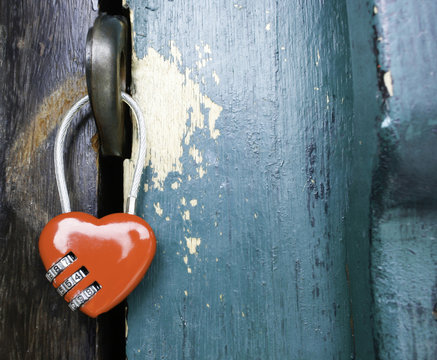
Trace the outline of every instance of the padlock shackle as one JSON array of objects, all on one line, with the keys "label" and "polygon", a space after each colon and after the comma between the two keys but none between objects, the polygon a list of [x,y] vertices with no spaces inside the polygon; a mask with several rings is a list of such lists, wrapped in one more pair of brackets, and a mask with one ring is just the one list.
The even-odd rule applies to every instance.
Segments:
[{"label": "padlock shackle", "polygon": [[[66,182],[64,170],[64,145],[67,132],[75,114],[86,104],[89,102],[89,96],[86,95],[74,104],[64,117],[62,121],[55,140],[54,155],[55,173],[62,211],[64,213],[71,212],[71,207]],[[139,188],[146,152],[146,144],[145,121],[139,106],[128,93],[122,92],[122,99],[130,108],[133,112],[137,128],[139,147],[135,165],[134,174],[130,191],[125,208],[125,213],[134,214],[135,210],[135,204]]]},{"label": "padlock shackle", "polygon": [[103,13],[95,21],[93,27],[89,29],[86,45],[86,76],[88,92],[91,106],[98,130],[100,141],[100,154],[104,156],[117,156],[125,158],[128,153],[125,148],[126,143],[125,124],[125,107],[122,101],[121,92],[126,90],[126,77],[127,39],[128,29],[127,20],[123,17],[110,15]]}]

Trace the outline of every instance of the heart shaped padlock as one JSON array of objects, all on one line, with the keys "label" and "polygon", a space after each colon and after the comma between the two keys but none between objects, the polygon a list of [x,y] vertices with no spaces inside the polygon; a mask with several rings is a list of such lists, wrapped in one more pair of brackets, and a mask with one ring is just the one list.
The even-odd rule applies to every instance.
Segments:
[{"label": "heart shaped padlock", "polygon": [[138,130],[139,148],[131,191],[127,204],[127,213],[112,214],[99,219],[85,213],[71,211],[64,173],[63,150],[66,133],[75,113],[89,100],[87,95],[76,103],[63,119],[55,143],[55,171],[63,214],[56,216],[45,227],[40,235],[39,244],[40,255],[47,271],[46,278],[56,287],[59,294],[64,297],[73,311],[77,309],[92,317],[96,317],[112,308],[125,299],[141,280],[152,262],[156,249],[156,241],[153,231],[147,222],[133,214],[145,157],[144,121],[139,107],[129,95],[122,93],[122,98],[134,112]]}]

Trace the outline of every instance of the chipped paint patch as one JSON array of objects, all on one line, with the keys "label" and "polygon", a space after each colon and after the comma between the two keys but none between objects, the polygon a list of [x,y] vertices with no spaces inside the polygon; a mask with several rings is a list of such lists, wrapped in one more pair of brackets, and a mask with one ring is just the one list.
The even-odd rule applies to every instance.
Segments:
[{"label": "chipped paint patch", "polygon": [[212,76],[216,84],[219,85],[220,81],[220,79],[218,75],[215,70],[212,72]]},{"label": "chipped paint patch", "polygon": [[187,264],[188,264],[188,257],[186,254],[183,258],[184,263]]},{"label": "chipped paint patch", "polygon": [[[172,172],[183,173],[183,166],[180,160],[184,152],[184,145],[190,145],[192,136],[197,130],[208,127],[211,139],[216,139],[221,134],[215,125],[221,113],[222,107],[213,102],[209,97],[201,93],[199,84],[191,79],[191,69],[187,68],[182,69],[182,55],[172,40],[170,44],[170,57],[166,58],[153,48],[148,48],[146,56],[140,60],[133,54],[132,72],[133,96],[138,101],[146,120],[146,139],[148,146],[145,166],[150,165],[152,172],[152,188],[164,191],[164,183],[168,175]],[[203,48],[204,52],[209,54],[211,49],[206,44]],[[202,56],[200,46],[198,52]]]},{"label": "chipped paint patch", "polygon": [[185,210],[182,215],[182,219],[185,221],[191,220],[190,219],[190,212],[189,210]]},{"label": "chipped paint patch", "polygon": [[182,197],[180,201],[183,206],[186,206],[187,202],[186,204],[186,201],[185,197]]},{"label": "chipped paint patch", "polygon": [[196,169],[197,173],[199,174],[199,178],[203,178],[203,177],[207,172],[201,165],[200,167]]},{"label": "chipped paint patch", "polygon": [[163,210],[160,206],[160,203],[159,202],[157,203],[152,204],[154,205],[155,211],[159,216],[162,216],[163,212]]},{"label": "chipped paint patch", "polygon": [[198,247],[201,243],[201,239],[200,238],[190,237],[185,237],[187,246],[188,250],[189,248],[189,253],[193,255],[193,254],[197,254],[197,245]]},{"label": "chipped paint patch", "polygon": [[171,188],[174,190],[178,189],[180,185],[180,183],[176,181],[177,182],[174,182],[171,184]]},{"label": "chipped paint patch", "polygon": [[393,79],[392,81],[391,71],[388,71],[384,74],[383,78],[385,87],[386,87],[388,92],[390,96],[393,96]]},{"label": "chipped paint patch", "polygon": [[392,125],[392,120],[388,115],[383,121],[381,124],[381,128],[386,128],[390,127],[391,123]]},{"label": "chipped paint patch", "polygon": [[197,164],[201,164],[203,160],[203,158],[201,152],[197,149],[195,145],[194,145],[189,149],[189,153],[193,159],[196,163]]},{"label": "chipped paint patch", "polygon": [[212,53],[211,50],[210,46],[207,44],[205,44],[204,47],[204,53],[206,54],[210,54]]},{"label": "chipped paint patch", "polygon": [[272,24],[268,23],[265,28],[266,31],[270,31],[271,29],[271,25]]},{"label": "chipped paint patch", "polygon": [[193,207],[197,206],[198,202],[197,199],[193,199],[191,200],[190,201],[190,205]]},{"label": "chipped paint patch", "polygon": [[186,296],[188,296],[188,294],[187,290],[184,290],[185,297]]}]

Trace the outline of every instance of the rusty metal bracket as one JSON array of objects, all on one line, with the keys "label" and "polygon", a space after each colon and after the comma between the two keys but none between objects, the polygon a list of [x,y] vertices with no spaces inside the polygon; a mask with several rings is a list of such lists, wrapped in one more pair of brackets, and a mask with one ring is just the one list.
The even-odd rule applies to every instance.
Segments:
[{"label": "rusty metal bracket", "polygon": [[125,106],[122,102],[121,94],[126,88],[127,22],[123,17],[103,14],[96,19],[93,27],[88,31],[86,49],[86,77],[89,96],[92,109],[97,125],[100,141],[100,153],[105,156],[118,156],[125,157],[126,153],[125,148],[125,125],[124,116],[126,111]]}]

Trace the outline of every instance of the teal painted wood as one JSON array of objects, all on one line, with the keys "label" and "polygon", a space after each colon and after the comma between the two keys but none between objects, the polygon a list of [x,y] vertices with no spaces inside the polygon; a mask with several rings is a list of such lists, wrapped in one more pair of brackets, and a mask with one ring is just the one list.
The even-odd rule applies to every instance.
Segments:
[{"label": "teal painted wood", "polygon": [[372,175],[377,159],[377,132],[376,125],[381,113],[381,95],[378,86],[377,61],[374,51],[374,13],[373,2],[352,1],[347,2],[353,82],[353,109],[351,145],[351,155],[352,162],[349,171],[349,189],[348,208],[345,218],[345,237],[347,244],[347,263],[349,272],[351,309],[354,332],[354,344],[356,359],[374,359],[372,303],[369,266],[370,260],[370,250],[371,202]]},{"label": "teal painted wood", "polygon": [[[199,84],[199,91],[223,109],[214,126],[221,134],[213,139],[207,125],[195,130],[188,145],[184,142],[195,115],[195,105],[188,109],[184,135],[177,144],[183,151],[174,163],[173,172],[165,173],[161,191],[153,186],[163,172],[153,158],[142,179],[149,189],[139,195],[137,213],[150,222],[156,231],[159,246],[156,258],[146,278],[129,298],[127,353],[129,359],[348,359],[353,355],[350,305],[346,266],[347,260],[345,223],[353,165],[351,155],[357,149],[353,142],[353,89],[349,47],[348,18],[345,2],[238,1],[206,1],[199,3],[176,1],[145,2],[130,0],[129,5],[133,12],[134,48],[138,59],[145,59],[143,71],[156,68],[157,62],[168,66],[161,76],[164,83],[176,65],[182,75],[190,68],[184,87],[197,94],[190,81]],[[153,71],[143,77],[136,77],[134,65],[134,85],[138,97],[145,81],[152,81]],[[160,100],[152,90],[142,105],[151,108],[157,107]],[[203,97],[201,111],[211,126],[212,110]],[[201,164],[189,153],[193,143],[202,153]],[[169,96],[164,98],[169,107],[178,106]],[[160,93],[164,84],[156,82],[156,92]],[[170,136],[175,131],[170,123],[167,130]],[[148,118],[157,128],[160,120]],[[196,245],[192,254],[186,245]],[[199,169],[200,165],[206,170],[205,176]],[[181,94],[175,87],[174,96]]]},{"label": "teal painted wood", "polygon": [[437,55],[436,37],[437,29],[434,19],[437,9],[437,3],[430,1],[415,2],[406,0],[386,1],[377,1],[376,29],[378,60],[381,67],[381,93],[384,97],[379,125],[379,164],[374,176],[372,248],[371,257],[375,321],[375,346],[380,359],[437,359],[437,322],[432,315],[437,300],[437,267],[435,223],[437,166],[435,155],[437,148],[436,134],[437,116],[437,64],[434,59]]}]

